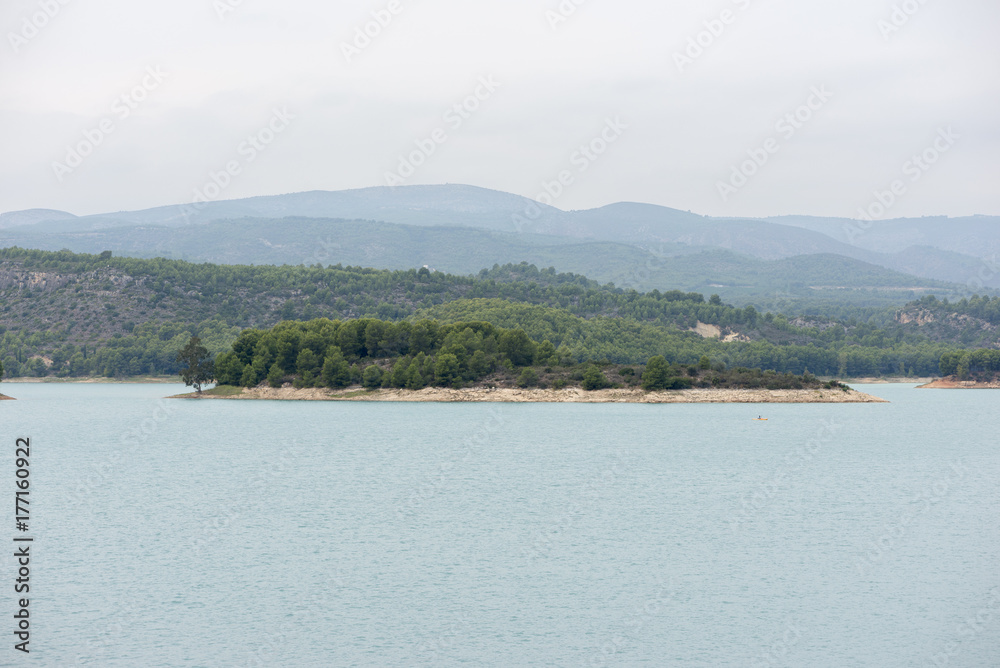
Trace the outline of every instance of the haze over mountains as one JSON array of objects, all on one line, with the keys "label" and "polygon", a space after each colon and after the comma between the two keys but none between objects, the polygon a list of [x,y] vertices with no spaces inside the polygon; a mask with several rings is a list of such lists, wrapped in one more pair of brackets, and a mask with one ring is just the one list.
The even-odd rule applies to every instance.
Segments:
[{"label": "haze over mountains", "polygon": [[565,211],[516,195],[469,186],[445,185],[307,192],[82,216],[43,208],[0,214],[0,245],[94,253],[104,250],[139,257],[159,256],[225,263],[282,264],[347,264],[396,269],[427,265],[439,270],[467,274],[498,264],[528,262],[644,290],[655,288],[716,292],[738,304],[845,297],[845,290],[864,292],[873,305],[881,299],[902,303],[929,290],[946,295],[1000,287],[1000,217],[931,218],[870,221],[792,216],[763,219],[718,219],[651,204],[619,203],[585,211]]}]

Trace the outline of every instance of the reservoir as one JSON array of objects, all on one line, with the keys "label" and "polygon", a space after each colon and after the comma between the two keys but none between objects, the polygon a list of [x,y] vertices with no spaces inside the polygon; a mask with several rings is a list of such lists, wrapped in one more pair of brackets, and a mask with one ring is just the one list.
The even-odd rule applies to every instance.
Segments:
[{"label": "reservoir", "polygon": [[[855,385],[891,404],[454,404],[163,400],[186,389],[179,385],[2,383],[0,391],[18,399],[0,404],[3,490],[14,496],[16,438],[30,438],[31,658],[39,666],[880,666],[994,666],[1000,657],[1000,390],[916,390],[913,385]],[[24,660],[13,648],[15,550],[4,549],[1,666]],[[4,541],[17,537],[13,503],[6,504]]]}]

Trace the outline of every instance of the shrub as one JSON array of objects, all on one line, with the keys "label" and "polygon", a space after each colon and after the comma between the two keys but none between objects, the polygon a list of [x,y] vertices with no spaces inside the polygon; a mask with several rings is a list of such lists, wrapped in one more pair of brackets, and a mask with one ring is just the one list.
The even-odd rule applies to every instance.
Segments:
[{"label": "shrub", "polygon": [[525,367],[518,378],[517,383],[518,386],[524,388],[537,385],[539,379],[538,375],[532,367]]},{"label": "shrub", "polygon": [[592,364],[588,366],[583,375],[582,385],[584,390],[591,391],[606,388],[611,385],[608,380],[598,367]]}]

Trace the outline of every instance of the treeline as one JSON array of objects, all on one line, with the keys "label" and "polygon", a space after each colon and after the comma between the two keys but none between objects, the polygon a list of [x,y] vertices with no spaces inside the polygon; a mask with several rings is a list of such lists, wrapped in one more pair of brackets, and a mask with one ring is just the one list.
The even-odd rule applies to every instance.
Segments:
[{"label": "treeline", "polygon": [[940,361],[940,372],[942,376],[956,375],[962,380],[967,380],[973,378],[991,378],[1000,373],[1000,350],[982,349],[951,352],[943,354]]},{"label": "treeline", "polygon": [[[121,378],[144,375],[158,376],[176,374],[182,366],[176,361],[177,352],[194,336],[198,336],[213,354],[224,352],[241,330],[216,320],[212,320],[193,326],[172,323],[160,325],[148,323],[135,327],[129,335],[116,335],[105,341],[76,344],[66,342],[51,332],[26,334],[22,332],[6,331],[0,336],[0,361],[7,377],[114,377]],[[47,356],[36,353],[47,343],[53,344]]]},{"label": "treeline", "polygon": [[811,373],[799,376],[739,367],[732,370],[706,356],[689,365],[671,362],[661,355],[654,356],[640,369],[611,365],[606,361],[578,363],[568,349],[546,340],[535,342],[521,329],[504,329],[485,322],[458,322],[444,325],[432,320],[395,323],[371,319],[342,322],[321,319],[305,322],[283,322],[269,330],[250,329],[241,333],[230,350],[216,357],[213,368],[219,385],[254,387],[265,381],[274,388],[290,382],[297,388],[322,387],[339,389],[358,384],[368,389],[385,388],[421,389],[430,386],[459,388],[487,378],[502,382],[506,377],[521,387],[563,387],[575,381],[587,391],[610,387],[639,386],[648,391],[701,387],[795,389],[818,387],[822,384]]},{"label": "treeline", "polygon": [[764,339],[723,341],[717,338],[704,338],[696,333],[623,318],[599,317],[584,319],[558,309],[494,300],[461,300],[422,311],[418,315],[448,322],[475,320],[488,321],[500,327],[521,327],[534,341],[547,340],[567,351],[577,361],[606,360],[616,363],[638,363],[660,354],[669,362],[691,364],[706,355],[730,366],[769,369],[782,373],[802,374],[806,372],[831,376],[932,375],[937,373],[941,354],[955,349],[948,344],[931,342],[900,330],[890,333],[865,324],[850,328],[837,324],[822,328],[784,330],[788,323],[783,317],[761,318],[780,324],[772,333],[778,344]]},{"label": "treeline", "polygon": [[[659,354],[671,363],[689,364],[707,355],[732,367],[771,369],[779,373],[849,376],[897,374],[931,375],[937,372],[942,355],[960,347],[951,342],[933,342],[906,326],[880,327],[864,322],[821,319],[789,321],[787,317],[724,304],[718,296],[678,291],[640,293],[526,264],[496,266],[475,276],[453,276],[423,269],[395,271],[336,266],[237,266],[190,263],[176,260],[121,258],[108,253],[90,255],[11,248],[0,250],[0,358],[8,376],[28,375],[121,376],[176,373],[175,353],[192,334],[200,337],[213,353],[224,351],[246,327],[265,330],[282,321],[325,319],[332,321],[374,320],[399,323],[430,319],[444,322],[485,322],[502,329],[521,329],[536,346],[547,341],[577,363],[599,359],[621,364],[639,364]],[[689,331],[700,323],[712,325],[739,340],[728,342],[703,338]],[[988,312],[999,300],[968,300],[968,308]]]},{"label": "treeline", "polygon": [[483,378],[501,366],[509,370],[527,366],[572,363],[567,351],[557,349],[548,341],[535,344],[524,331],[501,329],[483,321],[443,325],[431,320],[396,323],[370,319],[342,322],[318,319],[307,322],[283,322],[269,330],[250,329],[241,333],[229,351],[215,358],[215,373],[219,384],[252,387],[265,380],[275,387],[294,379],[295,386],[340,388],[362,383],[367,387],[390,387],[418,389],[431,385],[456,387]]}]

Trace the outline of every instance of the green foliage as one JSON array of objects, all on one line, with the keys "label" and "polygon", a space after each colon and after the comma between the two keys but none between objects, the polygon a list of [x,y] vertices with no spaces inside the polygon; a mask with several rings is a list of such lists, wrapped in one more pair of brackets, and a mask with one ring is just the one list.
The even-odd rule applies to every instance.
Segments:
[{"label": "green foliage", "polygon": [[532,387],[538,385],[539,381],[538,373],[531,367],[525,367],[520,374],[517,380],[517,385],[522,388]]},{"label": "green foliage", "polygon": [[272,364],[267,376],[268,385],[273,388],[280,388],[284,381],[285,374],[278,362]]},{"label": "green foliage", "polygon": [[460,382],[461,374],[461,370],[459,360],[454,354],[446,353],[438,354],[434,367],[436,384],[440,386],[449,386]]},{"label": "green foliage", "polygon": [[330,388],[337,389],[349,386],[351,381],[351,371],[350,366],[345,359],[340,348],[336,346],[332,346],[325,352],[321,375],[323,384]]},{"label": "green foliage", "polygon": [[645,391],[654,391],[667,389],[669,369],[666,359],[661,355],[657,355],[649,359],[642,375],[642,386]]},{"label": "green foliage", "polygon": [[383,371],[379,366],[372,364],[364,368],[362,384],[366,389],[373,390],[378,388],[382,385],[383,379]]},{"label": "green foliage", "polygon": [[202,390],[202,385],[211,381],[214,377],[214,362],[207,348],[202,345],[199,337],[192,336],[186,346],[177,353],[176,361],[187,365],[180,370],[180,375],[187,386],[193,386],[199,394]]},{"label": "green foliage", "polygon": [[939,367],[942,376],[956,375],[961,380],[968,380],[972,378],[990,380],[1000,375],[1000,350],[982,349],[977,350],[946,353],[941,356]]},{"label": "green foliage", "polygon": [[584,372],[582,386],[584,390],[592,391],[609,387],[610,383],[606,377],[596,365],[589,365]]},{"label": "green foliage", "polygon": [[[329,346],[338,346],[348,367],[347,382],[362,380],[362,360],[390,359],[382,385],[398,387],[411,362],[397,373],[398,359],[444,352],[458,359],[458,380],[465,384],[502,368],[534,365],[568,367],[594,359],[634,365],[659,354],[669,363],[703,366],[705,356],[718,365],[773,369],[778,372],[850,376],[908,373],[922,375],[936,374],[942,355],[966,346],[987,346],[982,328],[944,332],[936,342],[923,335],[927,328],[895,323],[885,314],[844,322],[820,318],[790,320],[679,290],[640,293],[526,264],[497,266],[474,277],[450,276],[439,272],[385,271],[348,267],[232,266],[15,249],[0,249],[0,263],[6,271],[46,274],[44,287],[21,288],[16,281],[0,289],[0,360],[8,376],[129,376],[179,373],[176,351],[197,335],[219,364],[217,374],[230,384],[253,385],[267,378],[274,363],[302,384],[327,384],[322,372]],[[999,299],[976,297],[950,305],[930,298],[917,303],[943,317],[947,310],[996,323]],[[689,331],[700,321],[747,339],[729,343],[703,338]],[[435,368],[421,363],[409,380],[425,385],[438,382]],[[278,321],[311,313],[327,324],[304,332],[297,323]],[[301,359],[304,348],[315,354]]]},{"label": "green foliage", "polygon": [[536,347],[534,343],[523,330],[505,330],[501,335],[498,342],[500,352],[504,354],[511,362],[515,366],[523,366],[531,364],[535,358]]}]

